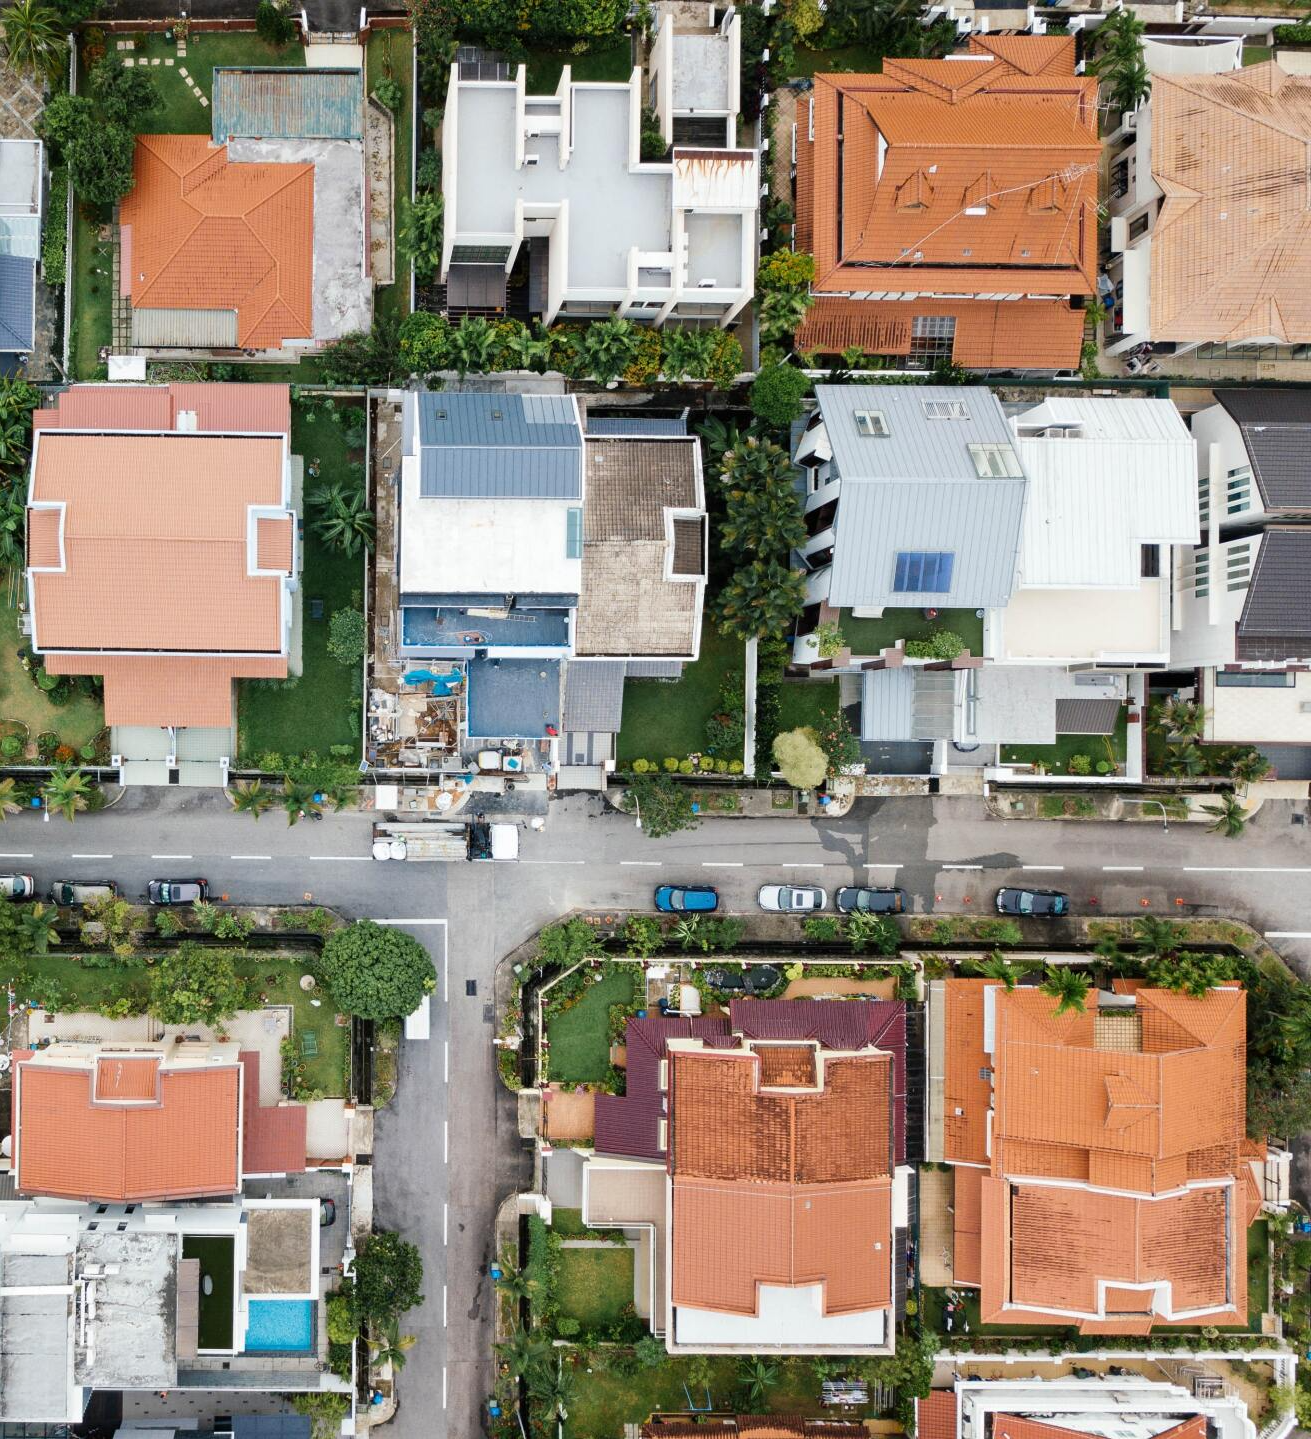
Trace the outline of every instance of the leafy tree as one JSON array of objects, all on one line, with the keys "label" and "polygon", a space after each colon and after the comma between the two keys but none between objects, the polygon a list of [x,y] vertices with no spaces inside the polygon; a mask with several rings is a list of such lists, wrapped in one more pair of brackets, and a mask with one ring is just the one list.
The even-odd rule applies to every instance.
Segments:
[{"label": "leafy tree", "polygon": [[429,374],[446,368],[450,360],[451,327],[447,317],[416,310],[406,317],[400,327],[399,348],[402,361],[417,374]]},{"label": "leafy tree", "polygon": [[1056,1015],[1067,1011],[1084,1012],[1090,985],[1089,977],[1081,971],[1068,966],[1048,966],[1045,978],[1041,986],[1043,992],[1057,1000]]},{"label": "leafy tree", "polygon": [[319,964],[324,979],[337,1004],[346,1012],[368,1019],[382,1020],[410,1015],[437,985],[432,959],[420,943],[407,933],[363,920],[336,931],[326,940]]},{"label": "leafy tree", "polygon": [[1265,1060],[1249,1063],[1247,1089],[1247,1132],[1253,1137],[1263,1140],[1269,1137],[1290,1138],[1311,1129],[1311,1070],[1303,1065],[1281,1066]]},{"label": "leafy tree", "polygon": [[863,911],[853,911],[846,919],[846,936],[854,953],[863,953],[869,948],[880,954],[889,955],[895,953],[900,946],[901,934],[895,919],[888,915],[878,915]]},{"label": "leafy tree", "polygon": [[624,932],[626,951],[631,957],[645,959],[649,958],[659,949],[663,936],[659,922],[650,916],[634,914],[626,922]]},{"label": "leafy tree", "polygon": [[74,820],[77,812],[86,810],[94,785],[82,769],[56,765],[43,787],[42,796],[49,811],[60,814],[70,821]]},{"label": "leafy tree", "polygon": [[728,453],[735,450],[744,437],[733,423],[725,421],[715,415],[710,415],[698,428],[705,453],[705,469],[710,470],[720,466]]},{"label": "leafy tree", "polygon": [[399,324],[391,316],[376,316],[371,331],[347,334],[324,348],[319,359],[320,376],[327,385],[382,385],[402,376],[403,368],[399,353]]},{"label": "leafy tree", "polygon": [[782,289],[789,290],[806,290],[814,280],[816,272],[813,256],[805,252],[782,249],[763,256],[759,264],[757,274],[757,289],[767,291]]},{"label": "leafy tree", "polygon": [[149,70],[137,67],[125,67],[107,56],[95,64],[90,75],[91,91],[103,119],[139,134],[146,121],[163,109],[163,101],[157,85]]},{"label": "leafy tree", "polygon": [[650,1369],[663,1367],[668,1361],[669,1356],[664,1344],[653,1335],[647,1334],[637,1341],[633,1349],[641,1366]]},{"label": "leafy tree", "polygon": [[314,522],[314,531],[328,547],[342,552],[352,558],[362,550],[369,551],[374,547],[375,520],[363,487],[348,488],[338,481],[321,487],[309,496],[309,504],[321,512]]},{"label": "leafy tree", "polygon": [[585,920],[576,917],[562,924],[551,925],[541,931],[538,937],[537,958],[542,966],[567,968],[593,953],[597,943],[595,933]]},{"label": "leafy tree", "polygon": [[263,787],[262,780],[238,781],[230,791],[234,812],[249,814],[256,819],[274,803],[274,796]]},{"label": "leafy tree", "polygon": [[478,316],[465,317],[458,327],[452,330],[450,342],[450,358],[462,379],[470,372],[484,373],[494,368],[492,363],[497,347],[495,331],[485,318]]},{"label": "leafy tree", "polygon": [[778,363],[763,366],[752,383],[750,394],[750,404],[753,412],[769,425],[779,429],[785,428],[802,414],[802,399],[810,392],[811,381],[802,371],[790,365]]},{"label": "leafy tree", "polygon": [[364,1321],[385,1325],[406,1311],[422,1303],[423,1264],[418,1249],[392,1231],[374,1233],[364,1244],[353,1263],[353,1294],[357,1315]]},{"label": "leafy tree", "polygon": [[721,630],[743,639],[786,633],[805,604],[805,576],[777,559],[758,559],[736,571],[721,591],[712,608],[712,616]]},{"label": "leafy tree", "polygon": [[633,358],[638,344],[638,329],[632,322],[621,316],[613,316],[591,323],[583,332],[581,342],[582,355],[588,371],[599,383],[607,384],[619,378]]},{"label": "leafy tree", "polygon": [[67,49],[57,13],[39,0],[14,0],[0,15],[8,63],[17,71],[38,78],[56,78],[67,59]]},{"label": "leafy tree", "polygon": [[19,917],[20,929],[27,946],[36,955],[45,955],[51,945],[57,945],[61,942],[56,925],[58,914],[57,909],[40,902],[35,902],[24,908]]},{"label": "leafy tree", "polygon": [[262,41],[280,51],[298,37],[298,27],[295,19],[279,5],[271,3],[267,0],[261,0],[257,7],[255,16],[256,32]]},{"label": "leafy tree", "polygon": [[115,203],[131,190],[134,183],[135,138],[131,131],[119,124],[103,123],[74,134],[67,148],[68,168],[75,192],[82,200],[98,205],[109,205]]},{"label": "leafy tree", "polygon": [[225,951],[206,948],[194,942],[186,941],[157,960],[150,979],[149,1013],[165,1025],[217,1024],[235,1015],[249,1002],[247,982],[238,975],[231,955]]},{"label": "leafy tree", "polygon": [[647,837],[652,839],[699,826],[700,818],[694,810],[690,791],[667,775],[634,775],[623,797],[623,810],[640,818],[642,828]]},{"label": "leafy tree", "polygon": [[397,238],[400,251],[413,265],[416,277],[420,283],[428,283],[440,269],[443,249],[443,196],[439,190],[420,191],[413,200],[404,203]]},{"label": "leafy tree", "polygon": [[762,343],[769,345],[781,344],[800,330],[812,302],[811,296],[805,290],[771,290],[760,296],[758,308],[759,333]]},{"label": "leafy tree", "polygon": [[357,609],[347,608],[334,611],[330,621],[330,634],[327,647],[329,654],[341,664],[349,666],[358,664],[365,652],[367,645],[367,624],[364,614]]},{"label": "leafy tree", "polygon": [[738,1371],[740,1378],[746,1389],[748,1405],[753,1411],[762,1403],[768,1391],[779,1382],[779,1367],[757,1355],[739,1361]]},{"label": "leafy tree", "polygon": [[798,789],[812,789],[823,783],[828,769],[826,757],[816,738],[813,730],[806,726],[777,734],[773,744],[773,755],[786,782]]},{"label": "leafy tree", "polygon": [[539,328],[536,334],[523,327],[517,329],[504,340],[505,357],[512,361],[515,368],[540,373],[544,371],[550,359],[551,345],[549,338]]},{"label": "leafy tree", "polygon": [[663,347],[662,372],[667,379],[676,380],[689,376],[696,378],[706,378],[710,363],[716,331],[712,329],[683,327],[666,328],[662,335]]},{"label": "leafy tree", "polygon": [[1226,793],[1218,803],[1201,806],[1202,811],[1214,817],[1212,822],[1208,827],[1208,832],[1217,833],[1230,838],[1240,837],[1244,832],[1247,821],[1247,813],[1245,804],[1232,793]]}]

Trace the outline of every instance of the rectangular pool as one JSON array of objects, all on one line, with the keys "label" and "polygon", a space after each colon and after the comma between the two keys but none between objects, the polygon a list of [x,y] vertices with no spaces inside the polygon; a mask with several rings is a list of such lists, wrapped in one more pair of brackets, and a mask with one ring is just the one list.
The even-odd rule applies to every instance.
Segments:
[{"label": "rectangular pool", "polygon": [[248,1303],[248,1322],[243,1352],[271,1352],[304,1353],[313,1349],[315,1301],[304,1299],[250,1299]]}]

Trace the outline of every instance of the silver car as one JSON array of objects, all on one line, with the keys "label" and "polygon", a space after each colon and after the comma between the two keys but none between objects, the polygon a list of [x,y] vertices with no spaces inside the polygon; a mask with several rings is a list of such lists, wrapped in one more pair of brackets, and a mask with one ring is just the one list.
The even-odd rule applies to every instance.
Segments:
[{"label": "silver car", "polygon": [[766,885],[761,888],[758,894],[758,904],[763,911],[791,913],[810,913],[827,909],[828,897],[825,890],[817,886]]},{"label": "silver car", "polygon": [[0,897],[18,900],[33,898],[37,892],[33,875],[5,875],[0,877]]}]

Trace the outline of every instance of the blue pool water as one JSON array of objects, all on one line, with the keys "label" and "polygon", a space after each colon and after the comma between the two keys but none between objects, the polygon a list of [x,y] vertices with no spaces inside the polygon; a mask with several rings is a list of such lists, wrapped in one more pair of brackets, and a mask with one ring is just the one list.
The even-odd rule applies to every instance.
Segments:
[{"label": "blue pool water", "polygon": [[313,1347],[313,1316],[314,1304],[312,1300],[274,1299],[253,1299],[248,1302],[248,1324],[244,1348],[245,1352],[308,1352]]}]

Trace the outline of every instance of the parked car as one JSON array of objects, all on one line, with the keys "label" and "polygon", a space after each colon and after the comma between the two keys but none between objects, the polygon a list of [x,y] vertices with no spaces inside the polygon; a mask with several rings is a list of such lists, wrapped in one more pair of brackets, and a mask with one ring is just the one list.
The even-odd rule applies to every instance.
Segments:
[{"label": "parked car", "polygon": [[320,1227],[329,1227],[334,1224],[336,1217],[336,1207],[334,1199],[323,1195],[320,1199],[320,1210],[319,1219]]},{"label": "parked car", "polygon": [[82,881],[56,881],[50,888],[50,900],[57,905],[85,905],[94,903],[104,899],[117,897],[118,891],[117,885],[110,880],[86,880]]},{"label": "parked car", "polygon": [[906,906],[906,894],[901,888],[884,888],[845,886],[838,889],[835,896],[835,908],[842,913],[863,912],[878,914],[894,914],[903,912]]},{"label": "parked car", "polygon": [[1069,914],[1069,898],[1065,893],[1049,890],[1033,890],[1009,887],[1000,889],[996,896],[997,913],[1021,916],[1054,917]]},{"label": "parked car", "polygon": [[818,886],[765,885],[759,890],[758,901],[760,908],[767,911],[789,913],[807,913],[827,909],[828,899],[826,891]]},{"label": "parked car", "polygon": [[765,994],[781,982],[783,976],[777,968],[769,965],[755,965],[740,971],[721,968],[713,968],[705,972],[705,981],[710,987],[723,991],[742,991],[748,994]]},{"label": "parked car", "polygon": [[5,897],[16,900],[31,899],[36,893],[35,881],[32,875],[9,875],[0,877],[0,897]]},{"label": "parked car", "polygon": [[716,889],[708,886],[680,886],[662,885],[655,890],[654,903],[657,911],[667,913],[713,912],[718,909],[719,899]]},{"label": "parked car", "polygon": [[190,879],[188,880],[154,880],[148,883],[147,894],[148,902],[155,905],[168,906],[191,904],[208,900],[209,888],[206,879]]}]

